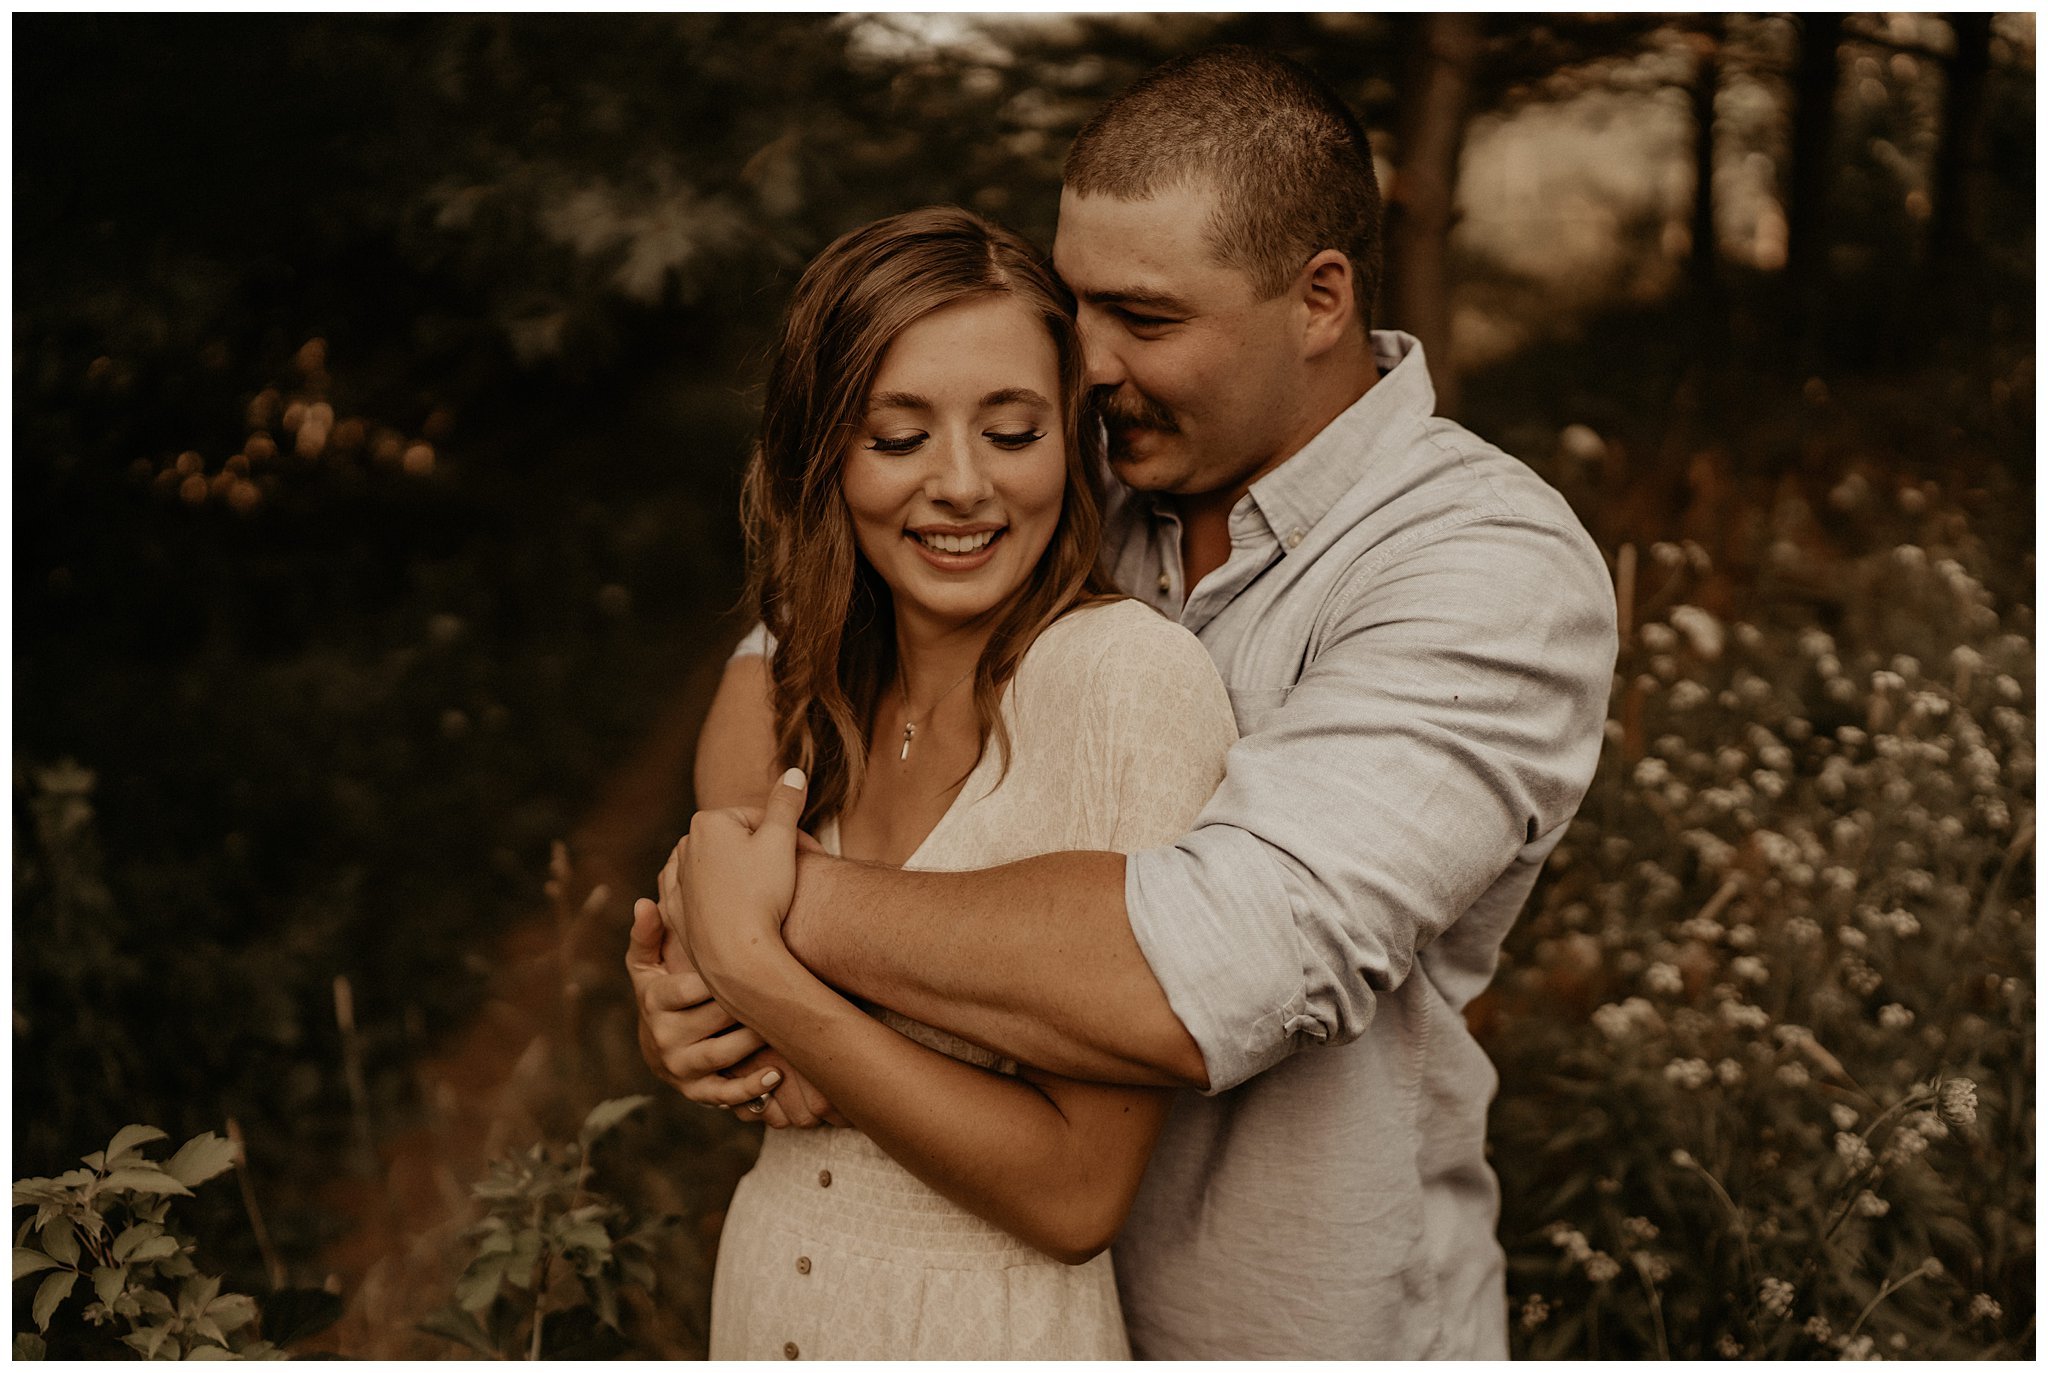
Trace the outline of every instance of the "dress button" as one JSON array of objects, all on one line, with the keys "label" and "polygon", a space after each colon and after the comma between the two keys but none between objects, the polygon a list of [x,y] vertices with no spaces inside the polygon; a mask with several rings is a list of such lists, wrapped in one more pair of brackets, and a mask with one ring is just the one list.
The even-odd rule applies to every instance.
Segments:
[{"label": "dress button", "polygon": [[811,1272],[812,1264],[810,1259],[806,1256],[799,1256],[796,1260],[796,1269],[799,1274],[807,1275]]},{"label": "dress button", "polygon": [[829,1188],[832,1184],[832,1176],[830,1170],[821,1170],[818,1175],[818,1182],[821,1188]]},{"label": "dress button", "polygon": [[1285,540],[1286,546],[1290,549],[1297,548],[1305,537],[1305,531],[1297,528],[1290,531]]},{"label": "dress button", "polygon": [[1170,591],[1171,587],[1170,575],[1166,573],[1162,573],[1159,577],[1157,582],[1158,590],[1163,593]]},{"label": "dress button", "polygon": [[786,1359],[794,1360],[799,1357],[799,1350],[797,1345],[793,1342],[786,1342],[783,1347],[782,1351]]}]

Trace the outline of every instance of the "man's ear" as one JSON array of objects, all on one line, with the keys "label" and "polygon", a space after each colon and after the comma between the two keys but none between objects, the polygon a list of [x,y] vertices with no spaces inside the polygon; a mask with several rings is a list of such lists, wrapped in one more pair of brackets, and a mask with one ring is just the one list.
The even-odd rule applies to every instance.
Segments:
[{"label": "man's ear", "polygon": [[1320,356],[1343,340],[1351,332],[1358,317],[1355,289],[1357,279],[1348,257],[1337,249],[1324,249],[1305,263],[1298,278],[1299,299],[1305,311],[1306,323],[1303,339],[1303,355],[1305,360]]}]

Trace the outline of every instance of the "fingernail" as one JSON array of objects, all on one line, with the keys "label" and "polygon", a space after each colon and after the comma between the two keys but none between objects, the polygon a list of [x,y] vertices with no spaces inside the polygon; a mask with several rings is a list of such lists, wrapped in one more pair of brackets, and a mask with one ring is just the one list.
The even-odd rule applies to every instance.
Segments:
[{"label": "fingernail", "polygon": [[799,790],[805,789],[806,781],[806,776],[802,769],[793,767],[785,772],[781,779],[781,785]]},{"label": "fingernail", "polygon": [[761,1080],[764,1088],[772,1088],[780,1083],[782,1076],[779,1071],[771,1070],[763,1076]]}]

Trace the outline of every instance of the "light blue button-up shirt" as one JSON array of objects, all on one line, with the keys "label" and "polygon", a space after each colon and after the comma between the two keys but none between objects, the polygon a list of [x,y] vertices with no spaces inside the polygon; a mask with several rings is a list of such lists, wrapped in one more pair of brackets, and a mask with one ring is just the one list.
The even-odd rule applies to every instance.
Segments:
[{"label": "light blue button-up shirt", "polygon": [[1506,1357],[1506,1314],[1497,1184],[1484,1156],[1486,1112],[1498,1079],[1460,1014],[1493,973],[1501,942],[1594,774],[1617,647],[1613,590],[1603,558],[1564,500],[1522,464],[1433,412],[1435,399],[1419,344],[1406,334],[1375,332],[1378,383],[1300,451],[1254,484],[1230,514],[1231,555],[1183,599],[1178,517],[1140,493],[1115,504],[1107,557],[1120,585],[1197,633],[1228,686],[1240,733],[1221,787],[1184,840],[1130,859],[1126,895],[1132,929],[1175,1011],[1203,1050],[1213,1090],[1180,1095],[1115,1255],[1133,1344],[1143,1357]]}]

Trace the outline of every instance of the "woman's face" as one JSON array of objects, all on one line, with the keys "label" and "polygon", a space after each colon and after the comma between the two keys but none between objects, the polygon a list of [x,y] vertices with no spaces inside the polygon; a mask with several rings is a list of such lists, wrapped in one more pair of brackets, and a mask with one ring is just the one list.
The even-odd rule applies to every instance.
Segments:
[{"label": "woman's face", "polygon": [[875,376],[866,412],[845,463],[841,484],[860,550],[892,591],[898,623],[941,632],[993,618],[1025,585],[1050,541],[1061,512],[1066,469],[1057,350],[1045,324],[1013,295],[982,296],[942,308],[908,326],[888,346]]}]

